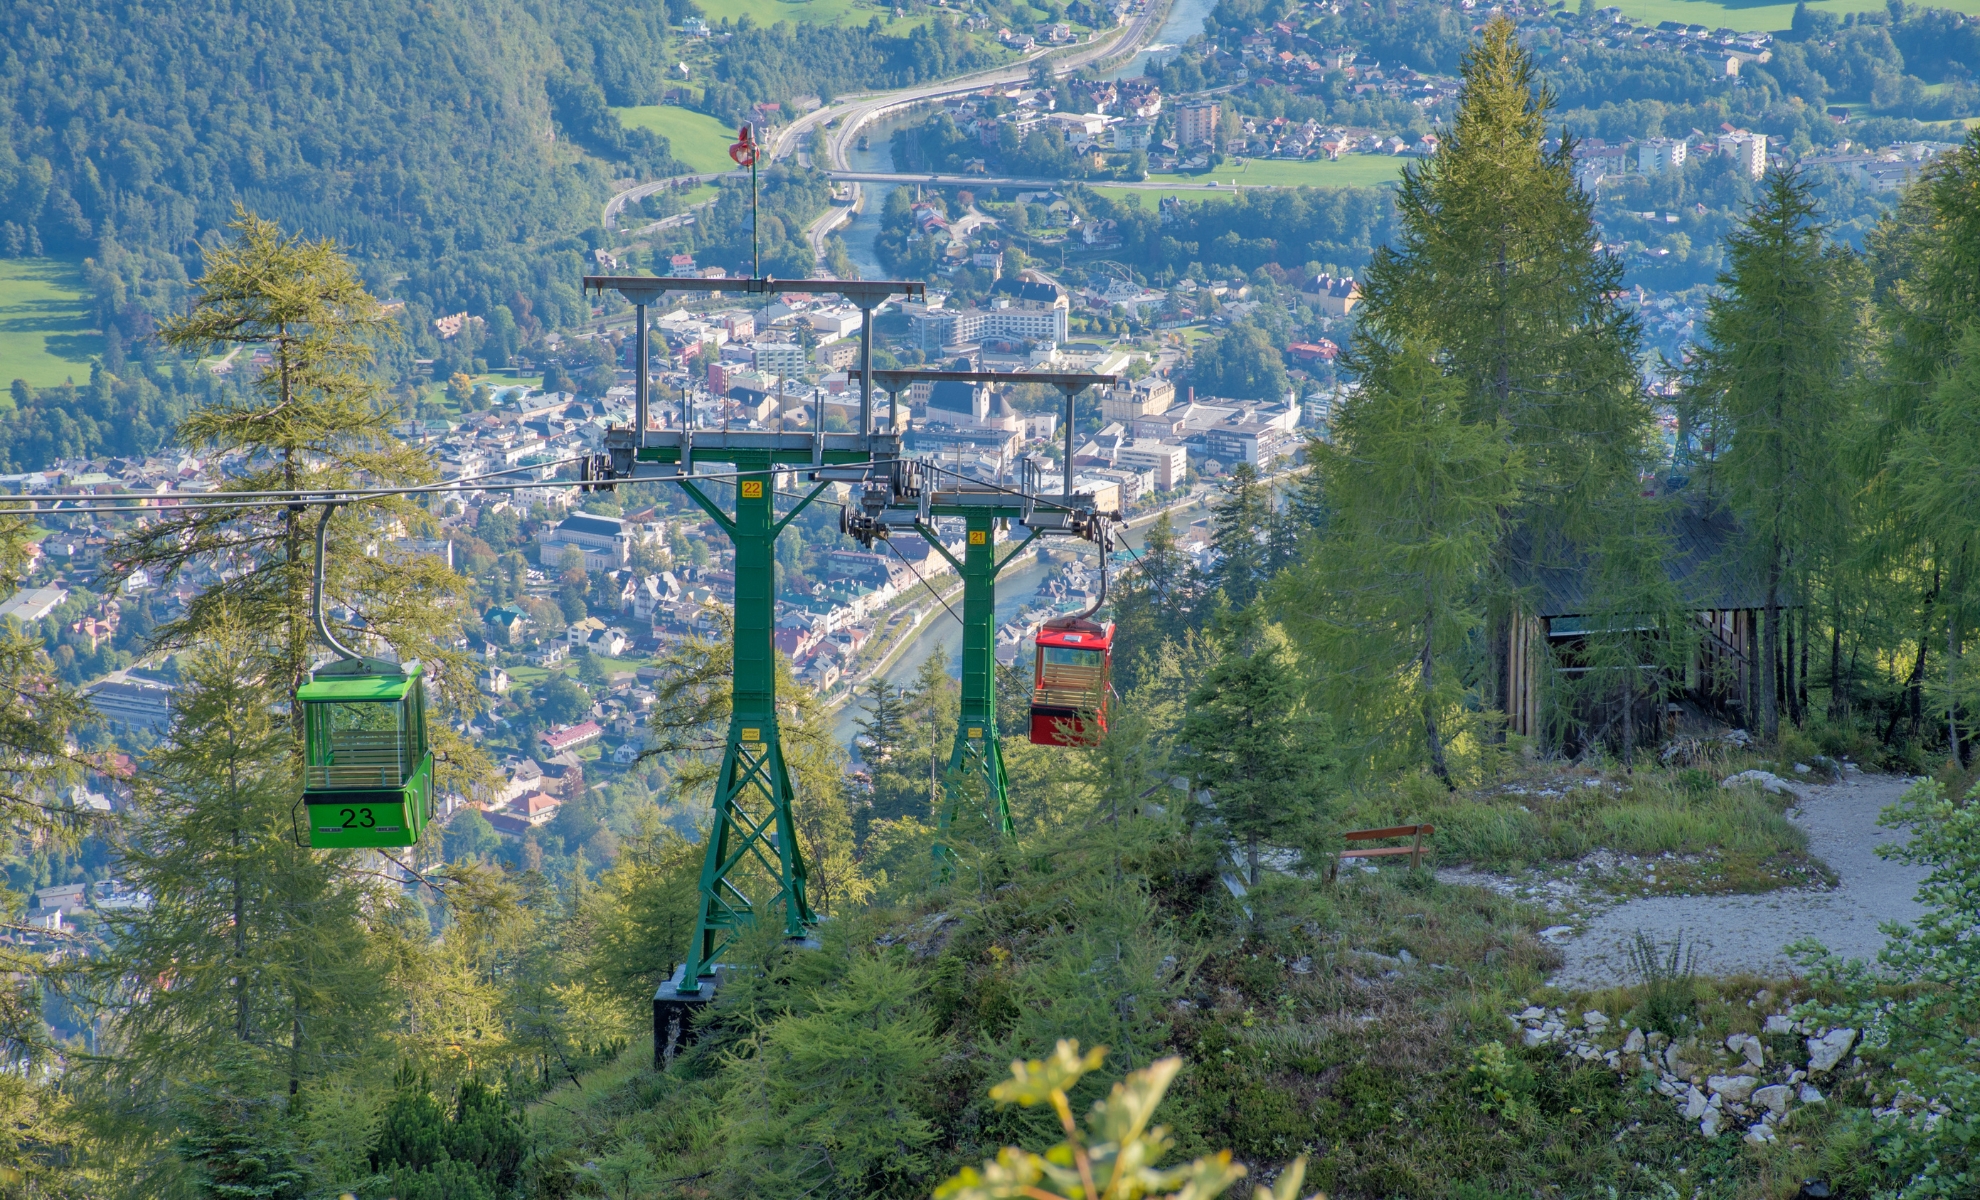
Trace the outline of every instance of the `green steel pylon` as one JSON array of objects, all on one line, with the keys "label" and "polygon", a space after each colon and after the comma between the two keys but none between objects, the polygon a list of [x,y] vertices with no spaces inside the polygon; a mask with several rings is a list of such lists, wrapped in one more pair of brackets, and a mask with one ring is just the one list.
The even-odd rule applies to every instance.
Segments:
[{"label": "green steel pylon", "polygon": [[938,815],[938,839],[934,848],[935,859],[946,869],[955,858],[945,841],[961,799],[961,780],[980,777],[984,786],[985,816],[1006,838],[1015,838],[996,712],[995,614],[997,575],[1039,535],[1035,532],[1001,560],[997,558],[993,527],[999,518],[1022,518],[1024,510],[1013,506],[1007,514],[1000,506],[972,506],[963,513],[966,532],[963,560],[957,562],[928,525],[917,525],[923,537],[955,567],[964,584],[961,695],[958,722],[948,766],[944,808]]},{"label": "green steel pylon", "polygon": [[[821,485],[780,520],[775,513],[774,453],[730,450],[696,456],[729,460],[738,471],[736,513],[731,517],[688,477],[680,480],[682,488],[731,538],[735,552],[732,713],[716,789],[699,890],[699,912],[678,992],[689,996],[699,991],[699,981],[743,927],[754,922],[761,907],[781,906],[786,938],[803,938],[816,920],[806,895],[807,873],[793,818],[794,792],[782,750],[775,694],[776,670],[774,639],[775,537],[826,485]],[[773,883],[775,894],[752,900],[737,875],[747,860],[754,860]]]}]

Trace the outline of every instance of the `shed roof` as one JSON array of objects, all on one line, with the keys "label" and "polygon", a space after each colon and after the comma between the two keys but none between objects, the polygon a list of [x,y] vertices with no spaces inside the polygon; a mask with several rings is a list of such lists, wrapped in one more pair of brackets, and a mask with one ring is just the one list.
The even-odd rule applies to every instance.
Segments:
[{"label": "shed roof", "polygon": [[[1693,610],[1739,610],[1765,607],[1765,588],[1756,571],[1739,559],[1739,524],[1725,507],[1710,508],[1679,502],[1668,508],[1665,533],[1670,547],[1664,563],[1666,578],[1676,587],[1681,604]],[[1546,618],[1590,615],[1596,606],[1591,578],[1594,557],[1585,549],[1575,548],[1535,554],[1532,538],[1522,532],[1512,539],[1513,574],[1535,616]]]}]

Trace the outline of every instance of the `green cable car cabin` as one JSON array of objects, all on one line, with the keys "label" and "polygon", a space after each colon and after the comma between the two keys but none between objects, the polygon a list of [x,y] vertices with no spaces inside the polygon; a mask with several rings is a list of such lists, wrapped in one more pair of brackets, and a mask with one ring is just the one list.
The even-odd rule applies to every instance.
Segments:
[{"label": "green cable car cabin", "polygon": [[432,812],[433,761],[428,742],[422,668],[417,661],[401,664],[363,659],[338,661],[317,669],[297,694],[305,713],[305,799],[311,848],[375,848],[407,846],[417,843]]}]

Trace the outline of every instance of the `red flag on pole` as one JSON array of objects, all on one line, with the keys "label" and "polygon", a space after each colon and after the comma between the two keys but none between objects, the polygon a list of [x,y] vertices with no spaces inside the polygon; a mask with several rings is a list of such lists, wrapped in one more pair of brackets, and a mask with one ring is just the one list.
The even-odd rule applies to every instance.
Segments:
[{"label": "red flag on pole", "polygon": [[753,137],[751,125],[745,124],[738,129],[738,141],[728,149],[731,157],[739,166],[747,167],[755,165],[757,154],[757,145]]}]

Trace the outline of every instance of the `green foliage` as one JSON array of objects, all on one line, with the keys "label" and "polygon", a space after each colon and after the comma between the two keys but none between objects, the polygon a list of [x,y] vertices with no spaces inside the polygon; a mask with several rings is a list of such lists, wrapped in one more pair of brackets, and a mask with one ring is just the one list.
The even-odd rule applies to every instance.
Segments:
[{"label": "green foliage", "polygon": [[1224,334],[1198,349],[1191,363],[1190,384],[1206,398],[1222,397],[1281,401],[1288,391],[1289,381],[1279,347],[1274,345],[1267,331],[1250,322],[1241,322],[1233,326]]},{"label": "green foliage", "polygon": [[916,1003],[914,975],[892,961],[868,959],[853,962],[844,977],[808,997],[797,1010],[771,1023],[753,1038],[749,1054],[732,1058],[726,1067],[740,1118],[731,1133],[726,1169],[738,1186],[763,1197],[832,1196],[860,1197],[904,1193],[906,1181],[928,1170],[927,1152],[936,1135],[925,1115],[927,1077],[942,1049],[926,1009]]},{"label": "green foliage", "polygon": [[216,1200],[299,1200],[307,1194],[308,1176],[298,1167],[295,1131],[278,1096],[267,1090],[269,1081],[241,1060],[222,1060],[216,1080],[196,1086],[189,1098],[175,1151],[190,1166],[196,1194]]},{"label": "green foliage", "polygon": [[1511,1122],[1517,1122],[1528,1107],[1524,1099],[1532,1086],[1532,1075],[1525,1065],[1509,1054],[1505,1045],[1499,1042],[1486,1042],[1474,1048],[1471,1063],[1467,1070],[1468,1091],[1476,1100],[1481,1111]]},{"label": "green foliage", "polygon": [[[1153,1116],[1182,1064],[1180,1058],[1164,1058],[1116,1083],[1108,1097],[1095,1103],[1082,1130],[1073,1117],[1068,1095],[1083,1076],[1100,1068],[1103,1048],[1079,1055],[1077,1041],[1061,1040],[1050,1059],[1013,1062],[1011,1079],[990,1089],[993,1100],[1027,1107],[1048,1103],[1058,1117],[1065,1139],[1042,1155],[1008,1146],[979,1170],[967,1167],[935,1191],[936,1200],[1003,1200],[1018,1197],[1064,1197],[1068,1200],[1135,1200],[1144,1196],[1183,1200],[1206,1200],[1222,1194],[1247,1173],[1226,1151],[1169,1169],[1158,1166],[1174,1143],[1166,1128],[1152,1125]],[[1258,1200],[1294,1200],[1304,1177],[1304,1158],[1288,1167],[1274,1188],[1256,1190]]]},{"label": "green foliage", "polygon": [[1826,242],[1806,183],[1787,171],[1774,173],[1742,230],[1727,239],[1728,272],[1719,279],[1724,292],[1708,314],[1704,348],[1691,368],[1692,403],[1701,419],[1726,432],[1708,474],[1741,519],[1748,545],[1746,557],[1763,586],[1766,613],[1758,700],[1761,731],[1771,739],[1779,733],[1774,666],[1781,645],[1781,604],[1809,598],[1809,580],[1833,555],[1847,527],[1847,476],[1835,469],[1847,435],[1847,391],[1859,344],[1861,272],[1853,255]]},{"label": "green foliage", "polygon": [[1299,678],[1281,633],[1250,616],[1233,619],[1222,632],[1219,658],[1191,692],[1177,739],[1194,787],[1211,791],[1210,809],[1224,833],[1245,850],[1250,883],[1258,883],[1261,844],[1282,844],[1309,836],[1320,815],[1319,803],[1331,765],[1327,729],[1303,704]]},{"label": "green foliage", "polygon": [[529,1134],[526,1122],[502,1092],[473,1077],[462,1082],[451,1113],[431,1093],[426,1075],[401,1067],[395,1094],[384,1110],[370,1158],[376,1186],[387,1188],[402,1200],[495,1200],[513,1193],[528,1152]]},{"label": "green foliage", "polygon": [[1317,676],[1326,712],[1334,716],[1357,759],[1387,765],[1421,755],[1441,780],[1452,783],[1447,742],[1467,729],[1467,688],[1457,662],[1486,618],[1489,563],[1515,498],[1524,460],[1503,420],[1467,421],[1462,381],[1440,371],[1426,349],[1413,348],[1374,359],[1362,389],[1336,416],[1332,444],[1315,444],[1315,465],[1333,509],[1325,536],[1310,545],[1305,564],[1286,575],[1274,596]]},{"label": "green foliage", "polygon": [[1686,945],[1681,934],[1664,948],[1639,929],[1625,950],[1629,966],[1644,990],[1639,1009],[1645,1027],[1677,1038],[1695,1023],[1697,1000],[1696,968],[1697,948],[1695,944]]}]

